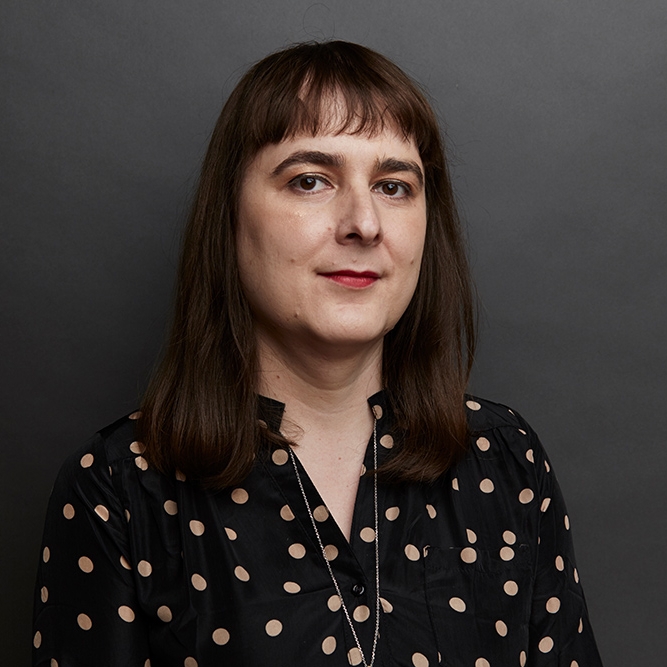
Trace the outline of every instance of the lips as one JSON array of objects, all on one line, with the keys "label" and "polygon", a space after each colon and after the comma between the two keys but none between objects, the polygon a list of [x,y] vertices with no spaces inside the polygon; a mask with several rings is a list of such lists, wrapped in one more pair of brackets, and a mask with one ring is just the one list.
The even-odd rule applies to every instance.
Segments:
[{"label": "lips", "polygon": [[379,279],[379,275],[370,271],[359,272],[348,270],[341,270],[339,271],[319,274],[324,277],[342,286],[354,288],[363,288],[368,287],[373,284]]}]

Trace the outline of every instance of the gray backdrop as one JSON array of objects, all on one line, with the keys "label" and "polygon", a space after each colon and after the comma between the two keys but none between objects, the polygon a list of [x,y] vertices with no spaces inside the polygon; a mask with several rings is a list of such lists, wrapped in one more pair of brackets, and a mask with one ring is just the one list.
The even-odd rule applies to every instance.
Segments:
[{"label": "gray backdrop", "polygon": [[667,654],[665,477],[667,470],[664,368],[667,359],[665,182],[667,10],[662,0],[439,0],[313,3],[305,1],[143,0],[35,0],[3,3],[0,12],[2,133],[1,234],[2,316],[2,525],[1,663],[12,666],[28,663],[32,590],[44,513],[51,484],[62,460],[96,430],[134,408],[161,341],[173,279],[179,232],[202,154],[221,104],[240,74],[254,60],[293,41],[337,37],[361,42],[390,56],[429,88],[447,125],[452,150],[455,184],[469,232],[472,261],[483,305],[482,343],[472,390],[515,407],[537,428],[551,455],[569,505],[581,574],[606,667],[664,666]]}]

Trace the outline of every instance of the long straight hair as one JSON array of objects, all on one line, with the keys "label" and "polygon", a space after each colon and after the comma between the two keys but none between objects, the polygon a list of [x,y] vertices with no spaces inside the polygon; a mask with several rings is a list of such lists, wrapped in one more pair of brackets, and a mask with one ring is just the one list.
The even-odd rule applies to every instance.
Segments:
[{"label": "long straight hair", "polygon": [[[297,135],[330,132],[375,135],[387,128],[401,132],[406,139],[416,142],[424,167],[427,222],[425,245],[417,287],[409,306],[392,331],[385,335],[383,353],[383,382],[391,408],[396,416],[397,445],[379,473],[387,481],[434,481],[464,455],[468,432],[463,398],[471,368],[475,339],[474,296],[437,118],[422,91],[397,65],[375,51],[349,42],[301,43],[266,57],[245,73],[225,104],[212,134],[184,238],[178,273],[172,327],[161,362],[156,369],[143,400],[139,428],[150,463],[165,473],[177,471],[214,489],[238,484],[250,472],[260,448],[287,442],[259,425],[256,381],[258,361],[253,318],[239,279],[236,249],[237,207],[243,176],[250,162],[263,147]],[[328,101],[342,100],[343,111],[332,118]]]}]

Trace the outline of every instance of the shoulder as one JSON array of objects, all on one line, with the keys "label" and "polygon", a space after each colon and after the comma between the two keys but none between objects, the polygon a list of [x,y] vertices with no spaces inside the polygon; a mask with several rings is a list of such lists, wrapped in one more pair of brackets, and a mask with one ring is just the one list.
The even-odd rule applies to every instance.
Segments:
[{"label": "shoulder", "polygon": [[536,472],[549,471],[550,465],[547,455],[535,431],[518,411],[503,404],[473,396],[465,395],[465,402],[471,438],[469,456],[490,460],[502,458],[507,462],[512,459],[522,467]]},{"label": "shoulder", "polygon": [[113,471],[126,460],[136,459],[141,452],[141,444],[136,441],[136,412],[120,419],[97,432],[81,447],[68,456],[61,467],[54,486],[53,495],[66,493],[71,494],[74,490],[77,495],[98,497],[102,494],[114,495]]},{"label": "shoulder", "polygon": [[465,395],[465,404],[470,428],[472,432],[486,431],[501,428],[505,428],[526,429],[527,424],[517,411],[503,404],[495,402],[475,396],[469,395]]}]

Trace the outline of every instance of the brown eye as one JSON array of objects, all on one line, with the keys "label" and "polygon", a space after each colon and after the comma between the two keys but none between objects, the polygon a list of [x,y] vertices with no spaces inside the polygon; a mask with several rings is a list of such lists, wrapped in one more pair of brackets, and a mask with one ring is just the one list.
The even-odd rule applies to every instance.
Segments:
[{"label": "brown eye", "polygon": [[402,183],[390,181],[379,183],[379,190],[383,195],[394,198],[399,198],[407,196],[410,194],[410,190],[408,186]]},{"label": "brown eye", "polygon": [[317,179],[311,176],[304,176],[299,179],[298,182],[299,187],[304,190],[313,190],[317,183]]}]

